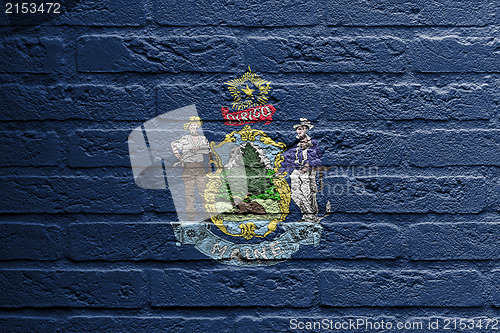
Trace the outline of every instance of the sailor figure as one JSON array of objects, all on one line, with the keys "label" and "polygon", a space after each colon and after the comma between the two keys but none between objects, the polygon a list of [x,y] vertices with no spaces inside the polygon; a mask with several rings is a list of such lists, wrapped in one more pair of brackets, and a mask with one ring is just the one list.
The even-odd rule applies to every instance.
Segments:
[{"label": "sailor figure", "polygon": [[298,143],[284,153],[284,160],[281,165],[280,173],[287,171],[290,176],[291,182],[291,197],[303,214],[302,221],[313,222],[318,222],[318,205],[316,197],[317,188],[316,179],[317,168],[321,167],[321,155],[317,140],[311,139],[307,133],[310,130],[314,127],[308,119],[304,118],[300,118],[300,123],[293,126],[297,134]]}]

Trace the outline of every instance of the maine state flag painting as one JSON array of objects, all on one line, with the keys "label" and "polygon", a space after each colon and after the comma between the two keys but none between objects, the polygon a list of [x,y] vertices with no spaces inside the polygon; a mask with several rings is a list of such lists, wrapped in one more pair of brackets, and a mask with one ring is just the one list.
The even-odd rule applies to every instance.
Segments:
[{"label": "maine state flag painting", "polygon": [[[327,169],[321,165],[321,153],[318,142],[307,134],[314,126],[308,119],[302,117],[291,129],[296,132],[297,143],[289,147],[284,142],[277,142],[264,131],[256,128],[271,124],[276,108],[269,104],[265,104],[272,93],[269,81],[264,80],[249,69],[242,76],[225,83],[233,99],[232,109],[239,111],[230,112],[228,107],[222,107],[222,116],[227,122],[204,125],[194,104],[170,111],[149,120],[132,131],[128,140],[130,158],[136,184],[140,187],[148,189],[169,189],[177,215],[176,221],[170,222],[179,246],[185,244],[192,245],[206,256],[221,263],[243,266],[273,265],[290,258],[298,251],[301,245],[319,245],[322,227],[320,222],[326,215],[319,216],[317,174]],[[204,134],[203,126],[224,135],[222,140],[210,141]],[[295,203],[302,216],[298,219],[295,213],[289,217],[291,200]]]},{"label": "maine state flag painting", "polygon": [[0,332],[110,332],[231,332],[494,332],[500,328],[500,10],[496,1],[472,0],[309,0],[197,0],[100,1],[88,0],[5,0],[0,13]]}]

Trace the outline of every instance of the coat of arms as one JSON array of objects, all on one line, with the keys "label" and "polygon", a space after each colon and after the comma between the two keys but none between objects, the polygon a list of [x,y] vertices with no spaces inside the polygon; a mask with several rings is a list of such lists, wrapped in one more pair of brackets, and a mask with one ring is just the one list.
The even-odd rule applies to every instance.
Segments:
[{"label": "coat of arms", "polygon": [[[145,188],[170,190],[179,220],[171,223],[179,245],[190,244],[206,255],[223,263],[245,266],[274,264],[289,258],[299,250],[300,245],[318,245],[322,229],[318,215],[318,205],[316,199],[316,173],[321,167],[321,154],[316,141],[306,133],[315,126],[305,118],[301,118],[293,127],[296,132],[296,142],[288,146],[284,143],[276,141],[261,129],[250,127],[272,122],[276,109],[267,102],[271,88],[270,83],[249,70],[241,76],[225,83],[233,99],[232,107],[221,107],[225,125],[243,127],[232,131],[220,140],[209,141],[203,132],[203,120],[198,117],[196,106],[192,105],[166,113],[150,120],[134,130],[129,137],[130,156],[136,183]],[[301,211],[302,219],[287,221],[292,201]]]}]

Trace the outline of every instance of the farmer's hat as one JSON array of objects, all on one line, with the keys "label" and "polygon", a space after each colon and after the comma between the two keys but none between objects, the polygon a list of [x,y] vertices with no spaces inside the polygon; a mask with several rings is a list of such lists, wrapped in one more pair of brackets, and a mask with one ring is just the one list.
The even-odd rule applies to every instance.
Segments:
[{"label": "farmer's hat", "polygon": [[191,120],[183,125],[183,129],[187,130],[191,124],[195,124],[199,127],[201,127],[202,123],[201,118],[197,116],[192,116],[188,119]]}]

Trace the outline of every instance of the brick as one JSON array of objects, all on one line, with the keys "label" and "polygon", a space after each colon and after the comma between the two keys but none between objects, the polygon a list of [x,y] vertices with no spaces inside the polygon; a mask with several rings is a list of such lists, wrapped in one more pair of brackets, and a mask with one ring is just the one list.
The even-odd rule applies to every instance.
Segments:
[{"label": "brick", "polygon": [[59,213],[63,212],[74,213],[127,213],[134,214],[143,212],[143,206],[149,192],[136,186],[131,175],[131,179],[126,179],[111,177],[96,178],[78,177],[0,177],[0,187],[4,189],[2,194],[10,200],[0,201],[0,211],[6,213]]},{"label": "brick", "polygon": [[[222,106],[230,107],[233,100],[228,90],[226,85],[222,86],[214,84],[198,84],[194,85],[178,84],[164,84],[157,87],[157,101],[158,113],[162,113],[177,109],[190,104],[195,104],[199,115],[204,120],[211,120],[224,121],[220,110]],[[273,105],[278,111],[272,116],[275,121],[281,120],[285,121],[290,119],[290,111],[295,112],[297,109],[309,119],[316,120],[321,102],[327,103],[320,94],[324,87],[319,87],[314,84],[284,84],[277,82],[271,82],[271,88],[268,103]],[[266,75],[259,75],[264,79],[268,79]],[[308,96],[307,100],[303,96]]]},{"label": "brick", "polygon": [[275,317],[255,318],[257,317],[239,317],[236,321],[236,325],[239,329],[239,330],[247,333],[268,332],[285,332],[290,329],[289,322],[291,318]]},{"label": "brick", "polygon": [[[221,106],[230,106],[232,99],[227,88],[219,85],[197,84],[198,85],[175,84],[173,85],[159,85],[157,88],[157,104],[158,114],[162,114],[188,105],[195,104],[199,117],[203,120],[216,120],[223,121],[221,110]],[[204,123],[204,128],[206,127]]]},{"label": "brick", "polygon": [[500,53],[498,52],[499,44],[498,39],[477,37],[465,38],[454,36],[448,36],[444,37],[420,37],[409,44],[409,53],[413,69],[418,72],[457,73],[478,73],[499,72],[500,68]]},{"label": "brick", "polygon": [[56,14],[38,13],[34,15],[18,14],[10,14],[0,18],[0,26],[4,26],[8,25],[13,26],[57,25],[88,26],[143,26],[146,22],[146,12],[144,3],[128,0],[117,2],[110,0],[81,0],[61,3],[60,14]]},{"label": "brick", "polygon": [[146,23],[146,14],[145,3],[131,0],[127,0],[118,2],[111,0],[85,0],[76,2],[73,6],[66,11],[65,15],[58,17],[55,24],[83,26],[144,26]]},{"label": "brick", "polygon": [[125,166],[130,167],[130,160],[127,142],[128,136],[132,130],[78,130],[72,135],[70,140],[68,162],[70,167],[92,167],[115,166]]},{"label": "brick", "polygon": [[240,44],[236,38],[223,36],[205,36],[183,37],[174,36],[162,38],[144,37],[130,37],[124,38],[113,36],[85,36],[78,39],[77,58],[78,70],[82,72],[142,72],[153,73],[168,72],[172,73],[185,72],[234,72],[243,62]]},{"label": "brick", "polygon": [[331,259],[357,259],[361,258],[382,259],[393,259],[401,255],[401,239],[399,229],[393,225],[382,223],[373,224],[357,223],[334,223],[322,221],[321,224],[323,228],[321,237],[321,241],[317,247],[312,247],[306,246],[301,248],[299,252],[293,256],[296,259],[308,258]]},{"label": "brick", "polygon": [[247,62],[252,66],[258,66],[251,68],[258,72],[269,72],[273,73],[290,72],[335,72],[348,73],[355,72],[360,73],[365,72],[402,73],[405,69],[405,57],[406,46],[402,40],[390,37],[375,38],[371,37],[347,38],[335,38],[301,37],[291,36],[287,38],[263,37],[249,37],[246,49]]},{"label": "brick", "polygon": [[[406,153],[405,140],[403,136],[377,131],[369,131],[363,132],[352,130],[315,130],[310,135],[319,141],[320,146],[325,148],[323,152],[322,161],[323,165],[346,166],[360,165],[368,167],[397,166],[401,164]],[[70,165],[79,166],[130,165],[127,159],[119,157],[128,154],[126,147],[113,147],[108,150],[101,150],[93,154],[86,151],[81,145],[92,146],[94,141],[89,143],[87,138],[93,134],[85,134],[85,138],[79,138],[79,143],[70,147]],[[275,122],[279,127],[279,131],[287,131],[291,133],[276,133],[272,131],[264,131],[276,141],[294,142],[296,138],[291,124]],[[208,128],[221,127],[220,123],[203,123],[204,134],[210,139],[220,143],[225,137],[206,129]],[[111,132],[109,140],[102,138],[95,139],[101,141],[110,141],[115,135]],[[105,142],[96,145],[101,149],[106,146]],[[240,130],[240,127],[233,130]]]},{"label": "brick", "polygon": [[[153,270],[151,274],[151,288],[156,291],[151,297],[151,303],[153,307],[166,306],[176,307],[183,306],[240,306],[305,307],[311,305],[315,287],[312,271],[299,269],[274,271],[268,270],[255,270],[247,269],[231,270],[227,269],[205,270],[170,269],[168,270]],[[206,293],[206,286],[210,285],[210,292]]]},{"label": "brick", "polygon": [[[339,120],[369,120],[373,119],[398,120],[428,119],[433,120],[489,120],[494,114],[497,107],[495,89],[486,84],[476,84],[468,83],[452,84],[441,87],[432,86],[428,87],[417,84],[400,84],[390,85],[379,83],[368,83],[319,85],[312,83],[294,83],[286,84],[272,81],[268,102],[278,110],[272,118],[276,121],[286,121],[290,119],[290,113],[300,112],[300,116],[315,121],[324,119]],[[191,104],[195,104],[200,117],[205,120],[215,120],[222,121],[221,106],[231,107],[232,99],[226,87],[210,84],[189,85],[185,84],[159,85],[157,91],[158,114],[164,113]],[[260,76],[267,79],[265,74]]]},{"label": "brick", "polygon": [[491,200],[493,204],[493,209],[497,210],[495,211],[500,211],[500,182],[498,178],[496,178],[494,182],[493,180],[493,193],[489,193],[487,194],[491,196]]},{"label": "brick", "polygon": [[63,332],[94,332],[109,333],[122,332],[153,333],[173,332],[200,333],[213,331],[216,327],[218,332],[224,333],[227,332],[235,332],[234,324],[226,318],[215,317],[205,318],[197,316],[197,318],[181,317],[173,317],[143,316],[137,317],[113,315],[114,316],[77,316],[69,318],[66,326]]},{"label": "brick", "polygon": [[414,84],[404,84],[388,85],[377,83],[362,83],[347,85],[332,85],[318,93],[321,104],[317,107],[321,110],[304,108],[312,119],[321,119],[325,117],[338,120],[365,120],[376,119],[399,120],[427,119],[434,120],[446,120],[450,119],[465,120],[488,119],[494,114],[496,94],[494,89],[485,84],[475,84],[467,83],[447,85],[443,87],[425,86]]},{"label": "brick", "polygon": [[411,177],[389,176],[365,177],[344,177],[330,176],[325,178],[325,186],[322,193],[332,202],[332,211],[337,212],[362,213],[370,212],[383,213],[476,213],[481,211],[488,205],[487,188],[483,177]]},{"label": "brick", "polygon": [[[315,121],[319,119],[319,115],[324,112],[328,114],[328,119],[333,119],[334,114],[329,107],[323,111],[322,108],[323,105],[329,105],[328,101],[324,99],[323,92],[329,86],[323,86],[308,82],[304,83],[289,83],[285,84],[280,82],[271,82],[271,87],[269,103],[276,107],[277,111],[272,119],[283,121],[290,120],[291,114],[298,113],[302,117]],[[266,79],[265,75],[261,76]]]},{"label": "brick", "polygon": [[[202,260],[208,258],[190,246],[177,246],[173,231],[169,223],[103,223],[78,223],[70,225],[70,257],[74,260],[168,260]],[[398,229],[392,225],[384,224],[340,223],[322,223],[324,229],[320,246],[313,248],[303,247],[299,253],[293,256],[297,259],[308,258],[335,258],[339,259],[372,258],[381,259],[394,258],[400,255],[401,247],[401,242]]]},{"label": "brick", "polygon": [[189,260],[206,259],[208,258],[192,247],[187,245],[181,246],[176,245],[177,241],[170,223],[149,223],[145,222],[137,223],[104,223],[79,223],[71,224],[69,228],[70,246],[70,258],[74,260],[104,260],[108,261],[119,260]]},{"label": "brick", "polygon": [[[185,196],[184,188],[182,186],[182,182],[183,181],[179,180],[174,187],[171,183],[166,190],[155,190],[152,196],[151,201],[151,207],[152,211],[159,213],[170,213],[177,212],[176,208],[174,205],[173,196],[175,195]],[[181,207],[179,213],[185,212],[183,207]],[[197,200],[200,199],[198,195]]]},{"label": "brick", "polygon": [[146,91],[142,86],[130,86],[98,85],[89,84],[69,85],[35,86],[11,84],[1,85],[2,94],[0,94],[0,108],[3,120],[63,120],[76,119],[101,121],[106,120],[145,120],[155,115],[155,110],[148,106],[148,99]]},{"label": "brick", "polygon": [[56,332],[60,324],[60,321],[56,319],[44,317],[32,317],[12,316],[7,317],[0,317],[0,331],[5,332],[13,333],[17,333],[34,332],[32,333]]},{"label": "brick", "polygon": [[54,225],[46,225],[26,223],[0,223],[0,260],[24,259],[43,260],[53,260],[61,258],[65,250],[65,237],[63,231],[58,227]]},{"label": "brick", "polygon": [[378,271],[366,270],[322,270],[319,275],[320,304],[328,306],[347,307],[375,306],[392,307],[408,306],[415,307],[469,307],[484,305],[484,280],[477,271],[455,270],[432,272],[434,271],[394,271],[382,270]]},{"label": "brick", "polygon": [[3,38],[0,42],[0,73],[52,73],[57,72],[62,68],[63,64],[62,56],[63,46],[62,40],[55,38],[12,38]]},{"label": "brick", "polygon": [[345,26],[483,26],[491,22],[492,18],[492,13],[488,10],[490,6],[489,2],[485,0],[476,1],[472,4],[470,0],[447,0],[443,1],[429,0],[406,2],[391,0],[383,0],[369,1],[357,0],[353,1],[347,0],[342,0],[334,2],[329,2],[329,14],[327,18],[328,25]]},{"label": "brick", "polygon": [[415,132],[409,137],[410,159],[410,163],[419,167],[435,167],[465,165],[489,165],[500,166],[500,130],[434,130],[432,131],[419,131]]},{"label": "brick", "polygon": [[406,232],[407,243],[405,249],[410,259],[417,260],[454,260],[458,259],[471,260],[487,260],[500,258],[500,223],[482,223],[478,222],[470,223],[434,223],[421,223],[410,226]]},{"label": "brick", "polygon": [[[483,177],[457,176],[453,177],[391,176],[378,176],[378,168],[370,166],[363,167],[355,172],[359,173],[347,176],[329,175],[327,170],[323,179],[324,187],[318,194],[331,201],[332,205],[332,212],[354,213],[477,213],[482,211],[494,201],[493,197],[486,194],[494,190],[500,189],[500,187],[489,187]],[[175,212],[169,191],[156,191],[154,196],[152,205],[155,212]],[[330,170],[343,172],[342,166]],[[183,189],[176,189],[178,192],[183,193]]]},{"label": "brick", "polygon": [[328,148],[323,152],[322,163],[326,165],[345,166],[359,165],[374,166],[397,166],[401,164],[406,150],[404,140],[402,136],[376,131],[370,131],[362,132],[354,130],[327,130],[323,131],[315,131],[315,135],[324,146]]},{"label": "brick", "polygon": [[169,1],[167,0],[156,0],[156,7],[155,14],[156,20],[160,25],[179,26],[194,26],[205,25],[218,26],[222,25],[233,26],[253,26],[257,27],[266,26],[294,26],[313,25],[319,23],[320,8],[317,2],[306,2],[295,0],[291,1],[285,5],[281,2],[276,0],[259,1],[255,0],[246,1],[240,0],[234,1],[230,3],[220,0],[212,1],[205,0],[194,3],[188,7],[182,0]]},{"label": "brick", "polygon": [[9,19],[8,14],[5,13],[5,10],[1,11],[0,12],[0,26],[10,25],[9,24]]},{"label": "brick", "polygon": [[121,271],[117,270],[8,270],[0,270],[0,306],[11,308],[30,306],[35,307],[51,307],[55,306],[66,307],[102,307],[125,308],[138,308],[142,306],[146,285],[145,273],[137,270]]},{"label": "brick", "polygon": [[50,132],[26,131],[27,132],[14,131],[6,132],[0,132],[0,145],[2,148],[2,153],[3,157],[0,161],[0,166],[55,166],[59,164],[59,160],[61,156],[61,144],[60,139],[56,132],[50,131]]},{"label": "brick", "polygon": [[500,270],[492,270],[491,273],[492,296],[492,303],[494,307],[500,307]]}]

